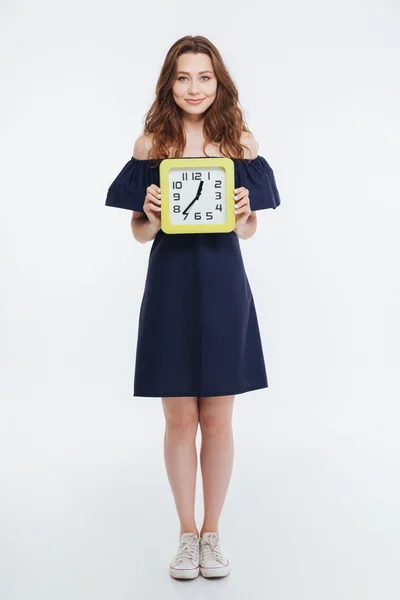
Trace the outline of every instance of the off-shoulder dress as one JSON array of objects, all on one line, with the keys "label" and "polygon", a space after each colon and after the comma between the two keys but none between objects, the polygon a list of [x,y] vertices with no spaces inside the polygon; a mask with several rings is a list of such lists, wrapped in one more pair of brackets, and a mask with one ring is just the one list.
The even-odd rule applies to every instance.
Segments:
[{"label": "off-shoulder dress", "polygon": [[[233,233],[165,234],[161,229],[152,242],[142,300],[140,306],[133,387],[133,396],[146,397],[189,396],[204,397],[241,394],[245,392],[268,387],[268,380],[254,299],[245,269],[238,236]],[[153,183],[159,186],[159,167],[154,167],[152,161],[131,157],[108,188],[105,205],[142,212],[147,187]],[[259,155],[252,159],[234,159],[235,188],[243,186],[249,190],[250,209],[256,211],[279,206],[281,202],[273,171],[264,157]]]}]

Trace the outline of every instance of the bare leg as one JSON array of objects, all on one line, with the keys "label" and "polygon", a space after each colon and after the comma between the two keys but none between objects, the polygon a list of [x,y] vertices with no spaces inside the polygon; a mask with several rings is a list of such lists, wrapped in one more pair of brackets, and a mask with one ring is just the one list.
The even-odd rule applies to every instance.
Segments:
[{"label": "bare leg", "polygon": [[197,468],[197,461],[196,438],[198,427],[198,397],[164,397],[161,398],[166,421],[164,440],[164,456],[168,479],[172,490],[177,511],[180,522],[180,533],[191,532],[199,536],[195,521],[195,495]]},{"label": "bare leg", "polygon": [[218,524],[229,485],[233,466],[234,446],[232,424],[233,405],[235,396],[219,396],[199,398],[199,417],[202,439],[200,458],[203,482],[204,506],[204,521],[200,533],[201,537],[205,531],[212,531],[218,533]]}]

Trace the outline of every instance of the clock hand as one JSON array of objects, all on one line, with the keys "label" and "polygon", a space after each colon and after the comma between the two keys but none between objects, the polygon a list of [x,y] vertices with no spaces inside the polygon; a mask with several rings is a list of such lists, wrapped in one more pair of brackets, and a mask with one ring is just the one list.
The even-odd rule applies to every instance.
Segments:
[{"label": "clock hand", "polygon": [[194,199],[186,208],[182,213],[182,214],[186,214],[198,198],[197,194],[196,197]]},{"label": "clock hand", "polygon": [[182,214],[186,214],[194,203],[198,200],[201,194],[204,183],[202,180],[201,180],[199,184],[199,187],[195,197],[193,200],[186,208],[182,213]]}]

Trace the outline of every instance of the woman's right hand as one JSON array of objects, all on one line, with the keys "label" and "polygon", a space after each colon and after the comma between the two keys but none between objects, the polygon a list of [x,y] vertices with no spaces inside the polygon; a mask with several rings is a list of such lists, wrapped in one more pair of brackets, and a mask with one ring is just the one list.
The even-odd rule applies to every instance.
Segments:
[{"label": "woman's right hand", "polygon": [[145,203],[144,201],[143,209],[147,216],[150,221],[159,229],[161,229],[161,214],[160,216],[161,208],[161,191],[159,187],[155,184],[151,184],[146,190]]}]

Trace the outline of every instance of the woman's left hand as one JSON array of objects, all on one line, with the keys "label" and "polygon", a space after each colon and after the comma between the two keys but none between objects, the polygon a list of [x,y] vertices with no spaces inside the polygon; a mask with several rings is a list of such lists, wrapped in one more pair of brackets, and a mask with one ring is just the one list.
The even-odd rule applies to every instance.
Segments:
[{"label": "woman's left hand", "polygon": [[240,229],[244,226],[252,212],[251,210],[249,196],[249,190],[244,187],[239,187],[234,190],[235,194],[235,218],[236,222],[234,232]]}]

